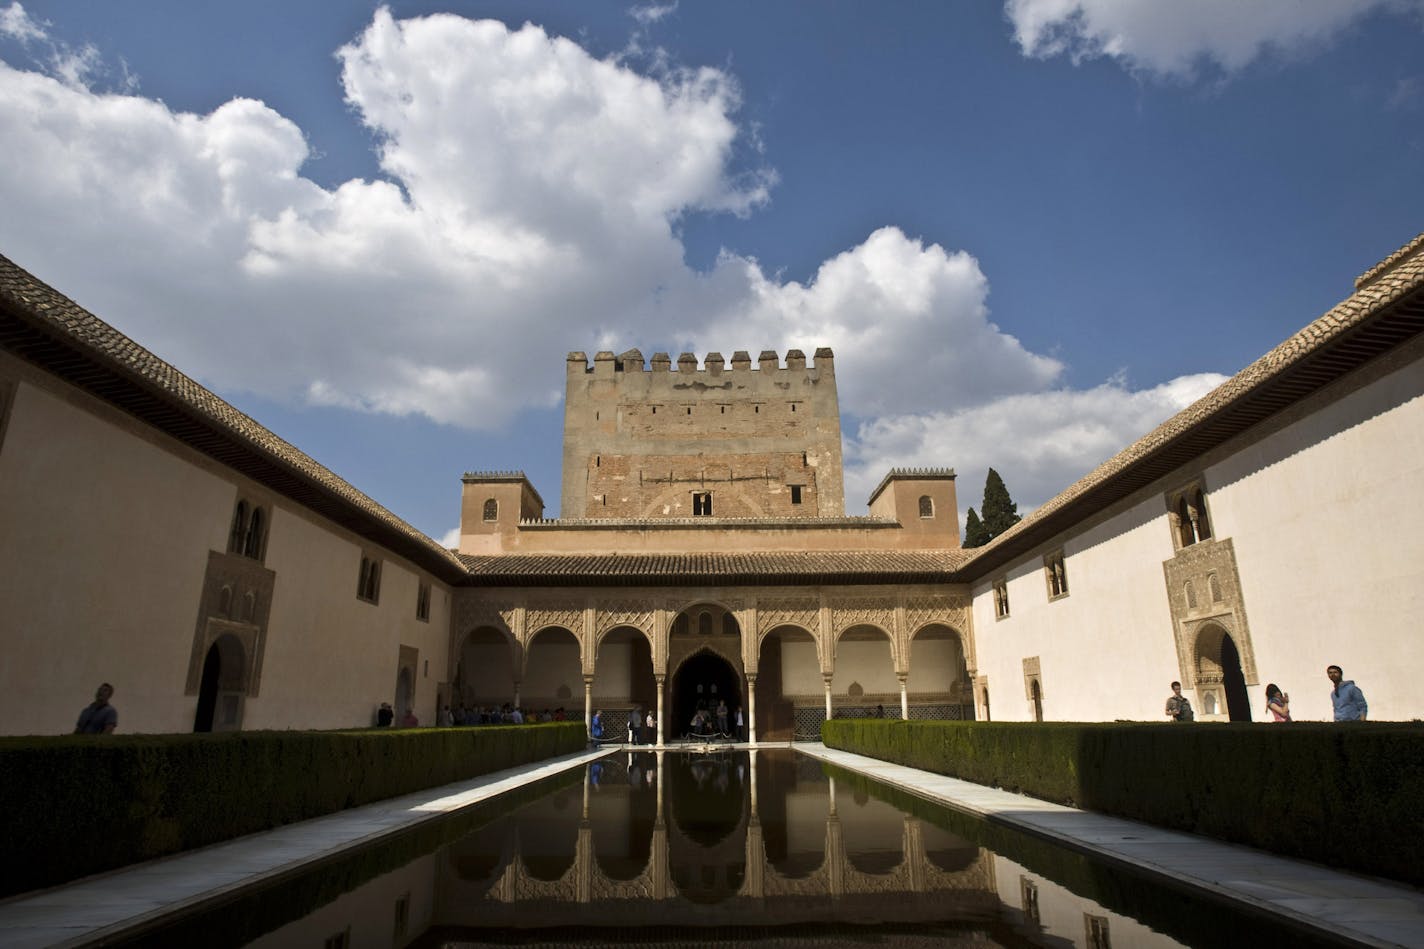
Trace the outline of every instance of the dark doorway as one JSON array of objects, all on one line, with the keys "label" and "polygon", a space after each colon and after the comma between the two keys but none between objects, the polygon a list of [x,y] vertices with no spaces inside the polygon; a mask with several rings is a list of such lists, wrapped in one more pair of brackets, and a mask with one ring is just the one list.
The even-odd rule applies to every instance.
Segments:
[{"label": "dark doorway", "polygon": [[1239,654],[1231,635],[1224,635],[1221,650],[1221,662],[1229,721],[1249,721],[1253,720]]},{"label": "dark doorway", "polygon": [[672,683],[670,710],[671,720],[664,724],[664,735],[667,740],[688,734],[694,713],[701,707],[715,714],[719,702],[725,702],[728,710],[729,727],[734,728],[736,709],[742,702],[739,678],[730,663],[721,656],[709,651],[702,651],[688,658],[677,670]]},{"label": "dark doorway", "polygon": [[194,732],[211,733],[216,706],[218,687],[221,674],[221,652],[218,645],[215,641],[209,649],[204,661],[194,726]]},{"label": "dark doorway", "polygon": [[1039,722],[1043,722],[1043,712],[1041,686],[1036,678],[1031,681],[1031,694],[1033,709],[1034,721]]}]

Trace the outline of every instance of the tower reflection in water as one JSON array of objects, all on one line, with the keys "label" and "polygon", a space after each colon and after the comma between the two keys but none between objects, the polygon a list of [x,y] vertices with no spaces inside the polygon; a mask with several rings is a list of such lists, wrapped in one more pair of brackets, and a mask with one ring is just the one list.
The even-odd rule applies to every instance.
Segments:
[{"label": "tower reflection in water", "polygon": [[544,925],[565,926],[680,922],[689,925],[779,925],[796,922],[973,919],[994,919],[999,908],[991,853],[863,794],[844,804],[816,761],[785,751],[727,751],[702,755],[650,752],[624,754],[590,765],[583,787],[555,794],[450,846],[437,876],[436,916],[442,924],[471,927]]}]

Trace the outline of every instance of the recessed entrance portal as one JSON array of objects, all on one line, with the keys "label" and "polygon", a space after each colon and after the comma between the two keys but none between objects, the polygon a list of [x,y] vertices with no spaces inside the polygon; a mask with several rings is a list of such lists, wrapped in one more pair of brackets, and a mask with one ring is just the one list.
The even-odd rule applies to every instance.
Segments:
[{"label": "recessed entrance portal", "polygon": [[682,736],[690,732],[693,716],[700,708],[716,715],[719,703],[726,703],[729,732],[735,729],[736,708],[743,704],[740,681],[736,672],[726,659],[710,651],[702,651],[688,658],[677,670],[672,681],[669,722],[665,723],[664,736],[669,739]]},{"label": "recessed entrance portal", "polygon": [[194,728],[194,732],[204,732],[237,730],[240,726],[243,696],[245,692],[245,654],[241,644],[233,635],[225,634],[212,643],[206,654],[202,670]]}]

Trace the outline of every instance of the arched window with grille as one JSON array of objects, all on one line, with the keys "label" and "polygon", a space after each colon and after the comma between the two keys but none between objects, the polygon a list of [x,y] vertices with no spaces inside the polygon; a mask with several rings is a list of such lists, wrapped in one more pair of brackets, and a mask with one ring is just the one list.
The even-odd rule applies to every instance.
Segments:
[{"label": "arched window with grille", "polygon": [[483,520],[487,522],[498,521],[498,503],[496,499],[490,498],[485,501],[483,507]]},{"label": "arched window with grille", "polygon": [[919,498],[918,506],[919,510],[919,517],[924,518],[934,518],[934,506],[932,498],[926,495]]}]

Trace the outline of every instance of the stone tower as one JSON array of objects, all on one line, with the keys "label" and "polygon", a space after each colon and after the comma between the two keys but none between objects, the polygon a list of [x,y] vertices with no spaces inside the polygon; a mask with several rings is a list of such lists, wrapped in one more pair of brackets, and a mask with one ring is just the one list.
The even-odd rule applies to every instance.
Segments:
[{"label": "stone tower", "polygon": [[801,351],[789,350],[783,368],[775,351],[762,351],[755,366],[746,351],[735,352],[729,368],[720,353],[709,353],[699,369],[695,355],[683,353],[674,367],[667,353],[654,354],[649,371],[639,350],[596,353],[591,367],[584,352],[571,352],[567,359],[561,518],[844,517],[840,421],[832,352],[822,347],[809,368]]}]

